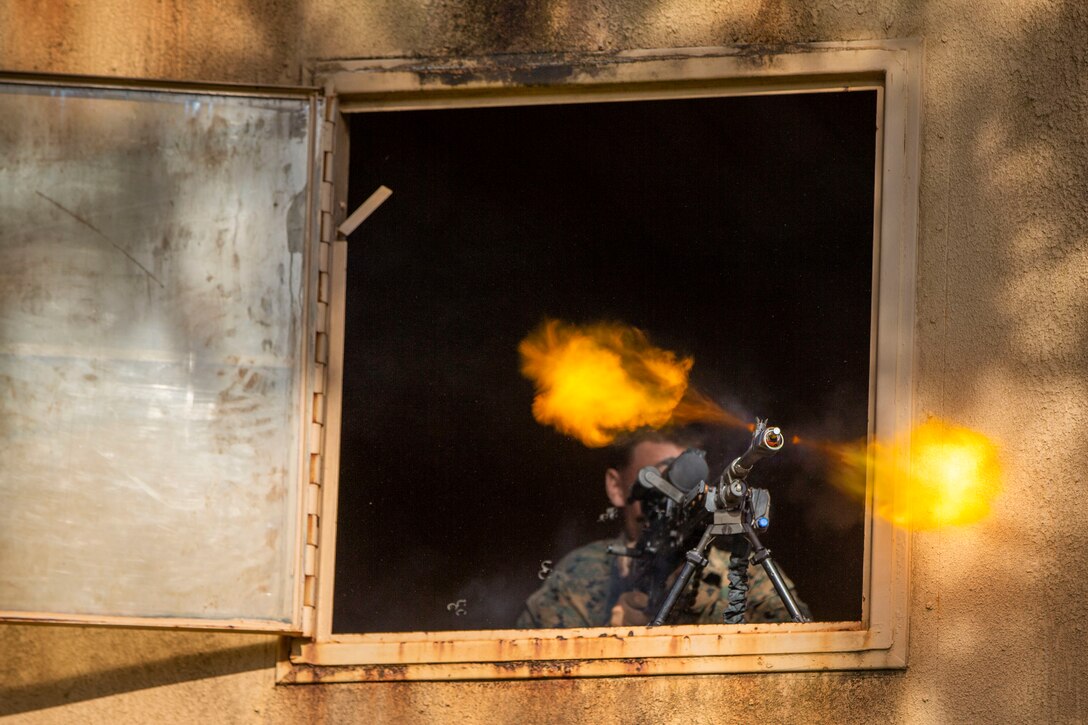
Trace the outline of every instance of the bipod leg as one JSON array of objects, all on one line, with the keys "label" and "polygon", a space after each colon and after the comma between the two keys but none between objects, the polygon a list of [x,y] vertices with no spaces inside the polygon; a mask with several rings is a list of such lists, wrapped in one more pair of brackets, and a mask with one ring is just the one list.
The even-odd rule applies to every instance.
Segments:
[{"label": "bipod leg", "polygon": [[781,574],[776,565],[770,557],[770,550],[763,547],[755,532],[749,524],[744,523],[744,533],[753,548],[752,560],[762,565],[777,593],[789,612],[794,622],[806,622],[811,621],[801,613],[788,588],[785,584]]},{"label": "bipod leg", "polygon": [[685,562],[681,570],[660,609],[649,626],[663,625],[679,598],[688,585],[697,570],[702,570],[708,563],[705,552],[713,537],[712,530],[713,526],[708,526],[697,546],[685,554]]}]

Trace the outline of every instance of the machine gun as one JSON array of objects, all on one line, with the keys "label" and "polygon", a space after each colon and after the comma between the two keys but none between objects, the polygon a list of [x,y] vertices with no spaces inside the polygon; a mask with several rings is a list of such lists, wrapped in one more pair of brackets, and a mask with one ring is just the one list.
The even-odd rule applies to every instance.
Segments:
[{"label": "machine gun", "polygon": [[[645,523],[642,534],[633,548],[619,549],[609,548],[609,553],[633,558],[630,581],[634,588],[648,594],[647,612],[654,613],[651,626],[666,624],[682,597],[694,595],[688,588],[693,576],[708,565],[707,550],[716,537],[731,537],[728,603],[724,618],[725,623],[742,623],[747,601],[749,559],[762,566],[793,620],[797,622],[809,621],[799,609],[770,554],[757,537],[769,527],[770,496],[768,490],[749,487],[747,477],[757,462],[778,452],[784,446],[784,437],[779,427],[769,427],[766,419],[757,419],[752,441],[747,450],[729,464],[713,486],[707,483],[709,472],[704,450],[687,449],[662,472],[653,465],[642,469],[628,499],[628,506],[638,500],[642,504]],[[682,567],[669,586],[668,582],[682,563]]]}]

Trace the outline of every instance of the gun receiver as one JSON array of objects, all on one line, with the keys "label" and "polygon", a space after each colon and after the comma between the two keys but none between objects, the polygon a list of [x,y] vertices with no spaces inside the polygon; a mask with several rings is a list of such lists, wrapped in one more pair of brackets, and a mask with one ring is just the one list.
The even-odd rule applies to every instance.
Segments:
[{"label": "gun receiver", "polygon": [[[703,451],[690,449],[682,454],[662,473],[652,466],[642,469],[628,501],[642,501],[646,525],[635,547],[612,553],[633,557],[636,570],[633,583],[649,595],[649,612],[657,611],[651,625],[664,624],[696,573],[709,564],[705,553],[716,537],[725,536],[733,537],[729,597],[730,605],[725,614],[726,624],[743,622],[747,593],[747,570],[749,558],[762,566],[793,620],[799,622],[808,621],[795,602],[768,550],[760,542],[756,533],[769,527],[770,494],[767,490],[748,487],[747,478],[755,464],[783,449],[785,439],[780,428],[768,426],[766,419],[757,419],[749,448],[729,464],[713,486],[705,483],[709,472]],[[665,583],[682,561],[682,568],[665,594]]]}]

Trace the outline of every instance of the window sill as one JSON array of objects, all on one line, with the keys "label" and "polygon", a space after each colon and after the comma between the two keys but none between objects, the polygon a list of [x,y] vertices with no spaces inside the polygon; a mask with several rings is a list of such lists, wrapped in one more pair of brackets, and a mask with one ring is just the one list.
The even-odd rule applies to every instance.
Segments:
[{"label": "window sill", "polygon": [[341,682],[421,680],[510,679],[576,677],[904,668],[906,663],[904,640],[886,629],[863,629],[860,622],[780,623],[731,626],[719,625],[553,630],[535,630],[530,637],[525,630],[341,635],[326,641],[294,640],[278,665],[277,681],[283,684]]}]

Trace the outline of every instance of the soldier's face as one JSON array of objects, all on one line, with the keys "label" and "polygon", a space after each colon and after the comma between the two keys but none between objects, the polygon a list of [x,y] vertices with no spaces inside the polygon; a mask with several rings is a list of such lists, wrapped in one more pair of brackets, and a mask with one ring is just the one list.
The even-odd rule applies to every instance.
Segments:
[{"label": "soldier's face", "polygon": [[[617,472],[619,484],[625,501],[637,479],[638,472],[646,466],[655,465],[663,470],[669,460],[681,454],[685,449],[670,442],[643,441],[634,448],[629,464]],[[624,506],[624,529],[628,541],[636,541],[642,531],[642,510],[639,502]]]}]

